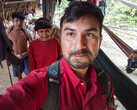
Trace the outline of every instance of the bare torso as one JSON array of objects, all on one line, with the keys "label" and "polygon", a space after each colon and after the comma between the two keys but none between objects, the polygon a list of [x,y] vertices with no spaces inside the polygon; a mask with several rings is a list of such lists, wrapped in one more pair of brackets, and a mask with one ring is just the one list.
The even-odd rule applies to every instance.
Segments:
[{"label": "bare torso", "polygon": [[9,33],[8,37],[13,43],[13,47],[14,55],[17,55],[27,51],[27,37],[25,33],[24,34],[23,30],[17,30],[11,29],[13,30]]}]

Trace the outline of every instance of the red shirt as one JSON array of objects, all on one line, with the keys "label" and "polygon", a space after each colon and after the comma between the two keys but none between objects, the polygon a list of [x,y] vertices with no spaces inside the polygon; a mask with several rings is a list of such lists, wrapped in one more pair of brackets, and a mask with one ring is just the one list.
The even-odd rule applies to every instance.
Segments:
[{"label": "red shirt", "polygon": [[29,64],[28,64],[29,66],[29,72],[35,69],[43,68],[44,67],[48,66],[52,63],[62,58],[61,48],[58,40],[54,38],[49,39],[51,40],[46,41],[42,41],[38,40],[38,39],[30,43],[29,50],[28,49],[29,62],[28,60]]},{"label": "red shirt", "polygon": [[[94,68],[91,64],[90,68],[91,72],[90,79],[90,83],[89,90],[86,92],[87,85],[86,85],[85,81],[78,78],[73,72],[64,58],[61,61],[61,75],[62,73],[61,80],[61,93],[59,105],[58,110],[114,110],[107,107],[106,95],[103,90],[97,78],[97,76]],[[6,95],[0,95],[0,109],[3,110],[38,110],[41,108],[45,101],[47,94],[47,84],[46,71],[47,67],[44,67],[46,68],[36,70],[31,72],[28,76],[21,80],[16,84],[12,87],[11,87],[6,91]],[[111,87],[112,103],[114,100],[113,95],[112,84]]]},{"label": "red shirt", "polygon": [[97,0],[92,0],[90,1],[94,4],[97,4]]}]

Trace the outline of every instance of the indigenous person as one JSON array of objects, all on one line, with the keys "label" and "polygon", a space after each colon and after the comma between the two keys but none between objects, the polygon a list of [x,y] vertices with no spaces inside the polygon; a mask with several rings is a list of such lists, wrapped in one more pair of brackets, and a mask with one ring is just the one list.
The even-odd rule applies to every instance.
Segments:
[{"label": "indigenous person", "polygon": [[30,44],[31,40],[31,36],[30,33],[25,29],[21,27],[23,27],[24,19],[25,19],[24,15],[20,12],[16,12],[12,14],[13,24],[13,26],[9,27],[6,31],[9,39],[11,40],[13,44],[13,49],[15,57],[16,56],[20,59],[21,65],[21,66],[17,68],[17,67],[13,65],[12,68],[13,66],[13,74],[15,78],[16,76],[19,81],[20,79],[20,78],[17,71],[18,68],[21,73],[24,72],[27,76],[29,72],[28,71],[28,59],[27,55],[28,56],[27,46],[27,42],[28,40]]},{"label": "indigenous person", "polygon": [[40,20],[38,19],[35,24],[35,27],[34,28],[37,33],[38,34],[40,38],[37,39],[30,43],[29,49],[28,53],[29,51],[29,72],[35,69],[38,69],[43,67],[48,66],[54,62],[62,58],[61,48],[58,40],[52,37],[50,37],[51,25],[51,24],[44,19],[39,18],[42,20]]},{"label": "indigenous person", "polygon": [[[67,109],[72,110],[114,110],[108,107],[107,102],[106,95],[104,92],[100,82],[99,81],[94,67],[92,63],[96,57],[98,53],[101,44],[102,38],[101,32],[102,30],[103,15],[100,9],[91,3],[79,1],[75,1],[70,3],[68,8],[66,8],[64,15],[61,19],[60,25],[61,33],[61,43],[62,51],[64,58],[62,58],[60,63],[61,71],[61,91],[59,104],[57,110],[65,110]],[[39,110],[43,105],[47,96],[48,88],[48,84],[46,72],[47,71],[47,67],[33,71],[29,75],[7,90],[6,94],[0,96],[0,109],[5,109],[5,110],[9,109],[35,110]],[[112,83],[110,87],[111,94],[110,95],[112,103],[114,101]]]}]

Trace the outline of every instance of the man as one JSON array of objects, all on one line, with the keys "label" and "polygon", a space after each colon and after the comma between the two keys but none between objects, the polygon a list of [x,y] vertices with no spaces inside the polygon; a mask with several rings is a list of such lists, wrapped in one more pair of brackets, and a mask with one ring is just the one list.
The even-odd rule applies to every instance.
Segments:
[{"label": "man", "polygon": [[[64,57],[61,61],[60,68],[61,66],[61,90],[60,99],[58,107],[58,110],[67,110],[65,109],[74,110],[114,110],[108,107],[107,103],[106,96],[97,77],[94,67],[92,64],[93,61],[96,57],[101,44],[102,38],[101,32],[103,19],[103,16],[99,8],[92,4],[87,2],[78,1],[76,2],[71,2],[68,7],[65,11],[64,15],[61,19],[60,25],[61,31],[61,40],[62,52]],[[8,108],[16,110],[20,109],[25,110],[39,110],[43,105],[47,96],[48,88],[48,83],[46,74],[47,68],[46,66],[45,68],[36,70],[31,72],[28,76],[20,81],[12,87],[7,90],[6,95],[0,96],[0,109],[8,110]],[[110,87],[111,93],[110,95],[112,103],[114,100],[112,87],[112,83]]]},{"label": "man", "polygon": [[20,78],[18,74],[19,74],[18,72],[18,68],[21,73],[24,71],[24,72],[27,76],[29,72],[28,71],[28,60],[27,56],[28,56],[27,46],[27,42],[28,40],[30,44],[31,40],[31,38],[30,33],[29,33],[23,28],[21,27],[23,27],[24,19],[25,19],[24,15],[20,12],[14,12],[12,15],[13,22],[13,26],[11,26],[7,31],[6,29],[8,37],[12,42],[13,43],[13,47],[14,55],[16,56],[20,59],[21,65],[21,66],[17,68],[17,67],[13,65],[12,68],[13,66],[13,73],[14,77],[17,77],[17,80],[20,80]]}]

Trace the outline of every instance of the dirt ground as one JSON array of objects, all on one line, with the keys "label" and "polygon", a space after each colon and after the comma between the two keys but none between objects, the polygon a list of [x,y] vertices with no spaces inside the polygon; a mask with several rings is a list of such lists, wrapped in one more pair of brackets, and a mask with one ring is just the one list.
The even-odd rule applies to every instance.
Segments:
[{"label": "dirt ground", "polygon": [[[0,94],[4,94],[6,89],[11,86],[11,82],[9,73],[8,68],[6,62],[7,61],[2,61],[3,68],[0,67]],[[14,85],[17,81],[15,77],[13,77],[12,67],[10,66],[9,68],[12,80],[12,81]],[[25,77],[25,75],[23,72],[22,76]]]},{"label": "dirt ground", "polygon": [[[125,68],[127,64],[127,58],[121,51],[108,36],[103,30],[103,33],[104,39],[101,46],[101,47],[103,50],[116,65],[130,78],[137,84],[137,70],[135,71],[131,74],[127,74],[125,70]],[[4,94],[6,89],[11,86],[9,75],[8,67],[7,66],[5,62],[5,61],[2,62],[3,68],[4,69],[0,68],[0,94]],[[136,42],[137,40],[136,38],[131,40],[130,40],[126,38],[123,39],[123,40],[130,45],[131,45],[132,48],[137,48]],[[118,106],[118,109],[116,110],[126,110],[120,103],[115,96],[115,101]],[[16,83],[16,79],[13,76],[12,69],[11,67],[9,68],[10,70],[13,83]],[[24,73],[23,76],[24,77],[25,77]]]}]

